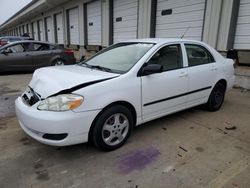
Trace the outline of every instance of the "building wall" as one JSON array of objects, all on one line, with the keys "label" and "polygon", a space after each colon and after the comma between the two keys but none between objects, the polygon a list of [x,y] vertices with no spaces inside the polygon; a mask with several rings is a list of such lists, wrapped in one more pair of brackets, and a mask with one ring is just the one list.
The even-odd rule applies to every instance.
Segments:
[{"label": "building wall", "polygon": [[[250,0],[205,0],[205,11],[202,32],[202,40],[218,50],[223,51],[233,48],[237,22],[240,1],[250,1]],[[8,35],[20,35],[19,27],[23,25],[29,24],[29,31],[31,34],[31,23],[36,22],[41,19],[43,20],[43,26],[44,28],[44,19],[49,16],[52,18],[52,41],[55,42],[55,20],[54,18],[56,13],[62,12],[63,16],[63,25],[64,45],[66,46],[70,43],[69,39],[68,10],[78,6],[79,13],[79,44],[70,46],[76,49],[79,49],[79,57],[85,53],[84,46],[86,43],[86,20],[84,17],[84,4],[92,1],[90,0],[69,0],[53,8],[48,9],[44,9],[45,11],[34,13],[32,13],[32,17],[27,17],[24,21],[20,16],[14,20],[18,20],[18,24],[9,24],[10,26],[1,31],[1,34]],[[154,36],[156,17],[155,7],[153,5],[157,4],[161,0],[138,0],[138,13],[137,38],[146,38]],[[101,13],[101,25],[102,29],[101,36],[102,40],[101,44],[105,47],[112,44],[113,32],[112,27],[113,21],[111,18],[112,14],[112,7],[114,0],[102,0]],[[45,3],[50,0],[41,0],[40,4]],[[176,1],[184,1],[182,0],[177,0],[172,2],[173,4],[180,3]],[[33,5],[27,9],[31,12],[34,5]],[[45,27],[43,30],[43,37],[45,40]],[[246,33],[246,35],[250,35],[250,33]],[[250,50],[249,48],[244,50]]]}]

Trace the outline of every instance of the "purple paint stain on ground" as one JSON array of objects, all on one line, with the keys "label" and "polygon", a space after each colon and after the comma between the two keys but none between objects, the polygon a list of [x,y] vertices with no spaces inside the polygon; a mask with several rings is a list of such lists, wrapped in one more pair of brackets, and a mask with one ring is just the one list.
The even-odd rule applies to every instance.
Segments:
[{"label": "purple paint stain on ground", "polygon": [[153,148],[149,148],[144,150],[139,150],[131,152],[120,157],[118,167],[119,171],[124,174],[127,174],[132,171],[136,170],[140,170],[144,169],[147,165],[153,162],[160,154],[160,153],[157,149]]}]

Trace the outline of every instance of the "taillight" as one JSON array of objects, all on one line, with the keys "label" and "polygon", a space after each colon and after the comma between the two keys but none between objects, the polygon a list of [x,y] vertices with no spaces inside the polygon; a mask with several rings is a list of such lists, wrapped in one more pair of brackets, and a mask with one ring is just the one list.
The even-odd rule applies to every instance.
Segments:
[{"label": "taillight", "polygon": [[66,49],[65,48],[64,53],[68,55],[72,55],[73,54],[73,50],[71,49]]}]

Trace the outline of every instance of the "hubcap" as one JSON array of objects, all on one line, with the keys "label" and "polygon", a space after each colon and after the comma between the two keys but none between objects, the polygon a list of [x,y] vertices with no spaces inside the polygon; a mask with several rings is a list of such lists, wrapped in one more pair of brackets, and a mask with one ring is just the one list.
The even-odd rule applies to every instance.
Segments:
[{"label": "hubcap", "polygon": [[129,127],[129,123],[128,118],[124,115],[120,113],[118,113],[109,117],[104,124],[102,131],[102,138],[104,142],[108,145],[113,146],[121,143],[126,137],[128,133]]},{"label": "hubcap", "polygon": [[55,66],[60,66],[64,65],[64,62],[60,60],[58,60],[57,62],[56,60]]}]

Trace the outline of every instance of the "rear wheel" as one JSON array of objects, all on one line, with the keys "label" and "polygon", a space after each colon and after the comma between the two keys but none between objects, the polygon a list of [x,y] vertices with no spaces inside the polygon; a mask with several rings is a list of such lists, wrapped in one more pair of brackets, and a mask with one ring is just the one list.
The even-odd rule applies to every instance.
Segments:
[{"label": "rear wheel", "polygon": [[134,122],[133,123],[133,118],[131,113],[127,108],[123,106],[117,105],[118,106],[113,106],[104,111],[97,119],[95,122],[91,137],[93,142],[95,146],[103,150],[108,151],[114,150],[122,146],[127,140],[131,132]]},{"label": "rear wheel", "polygon": [[55,66],[60,66],[65,65],[65,61],[62,59],[58,59],[54,60],[52,65]]},{"label": "rear wheel", "polygon": [[210,111],[215,111],[219,110],[222,105],[224,101],[225,94],[226,88],[225,84],[224,84],[220,82],[216,84],[213,89],[210,95],[207,103],[206,104],[206,108]]}]

